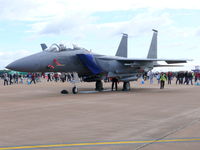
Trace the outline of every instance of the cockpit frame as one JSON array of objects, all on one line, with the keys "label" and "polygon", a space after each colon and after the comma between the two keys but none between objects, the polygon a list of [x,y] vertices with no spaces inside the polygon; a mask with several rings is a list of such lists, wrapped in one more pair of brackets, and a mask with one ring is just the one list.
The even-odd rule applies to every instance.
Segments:
[{"label": "cockpit frame", "polygon": [[53,44],[48,48],[45,49],[46,52],[57,52],[66,51],[70,51],[84,49],[84,48],[77,47],[76,45],[73,45],[73,48],[66,48],[66,46],[62,44],[59,44],[59,45],[55,43]]}]

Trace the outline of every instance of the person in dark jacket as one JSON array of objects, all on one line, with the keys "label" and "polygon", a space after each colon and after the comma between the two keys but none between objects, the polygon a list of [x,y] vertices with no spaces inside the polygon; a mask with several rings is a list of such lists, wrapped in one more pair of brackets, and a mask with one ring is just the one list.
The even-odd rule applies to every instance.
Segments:
[{"label": "person in dark jacket", "polygon": [[178,72],[176,76],[176,84],[181,84],[180,76],[180,72]]},{"label": "person in dark jacket", "polygon": [[118,88],[118,85],[117,87],[118,81],[118,79],[116,78],[112,78],[111,82],[112,80],[112,92],[114,88],[115,85],[115,89],[117,92]]},{"label": "person in dark jacket", "polygon": [[167,76],[168,82],[168,84],[171,84],[171,82],[173,75],[172,77],[172,72],[168,72]]},{"label": "person in dark jacket", "polygon": [[13,85],[13,80],[12,82],[13,78],[13,75],[11,74],[10,73],[8,77],[9,77],[10,86],[12,83]]},{"label": "person in dark jacket", "polygon": [[30,85],[33,81],[35,85],[36,84],[35,77],[36,79],[36,74],[33,73],[31,77]]},{"label": "person in dark jacket", "polygon": [[47,82],[52,81],[51,76],[50,72],[49,74],[48,72],[47,79],[48,77]]},{"label": "person in dark jacket", "polygon": [[188,80],[187,84],[191,83],[192,86],[193,84],[193,76],[192,72],[189,72],[188,75]]}]

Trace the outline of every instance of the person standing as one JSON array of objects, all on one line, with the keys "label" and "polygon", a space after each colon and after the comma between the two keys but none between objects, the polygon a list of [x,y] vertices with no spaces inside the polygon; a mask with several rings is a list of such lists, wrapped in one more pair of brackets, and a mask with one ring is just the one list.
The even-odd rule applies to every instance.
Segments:
[{"label": "person standing", "polygon": [[60,80],[64,83],[66,81],[65,78],[65,73],[63,73],[65,72],[61,73]]},{"label": "person standing", "polygon": [[146,71],[143,75],[143,80],[146,81],[147,77],[147,73]]},{"label": "person standing", "polygon": [[23,77],[20,73],[19,75],[20,83],[24,84],[23,83]]},{"label": "person standing", "polygon": [[17,72],[15,75],[15,83],[19,84],[18,83],[19,76]]},{"label": "person standing", "polygon": [[160,80],[160,89],[164,89],[165,83],[165,82],[167,79],[166,75],[163,73],[161,73]]},{"label": "person standing", "polygon": [[13,83],[16,83],[16,74],[14,72],[13,77]]},{"label": "person standing", "polygon": [[47,82],[52,81],[51,76],[51,74],[49,72],[47,76],[48,77]]},{"label": "person standing", "polygon": [[4,81],[4,86],[7,85],[8,85],[8,75],[6,73],[3,75]]},{"label": "person standing", "polygon": [[12,82],[13,78],[13,75],[11,74],[7,75],[9,76],[9,79],[10,85],[13,84],[13,80]]},{"label": "person standing", "polygon": [[148,75],[150,82],[150,84],[153,84],[153,79],[154,75],[152,71],[150,71],[149,70]]},{"label": "person standing", "polygon": [[160,83],[160,73],[157,73],[156,78],[158,82],[159,85]]},{"label": "person standing", "polygon": [[115,89],[117,92],[118,88],[118,85],[117,87],[118,81],[118,79],[116,78],[112,78],[111,82],[112,80],[112,92],[114,88],[115,85]]},{"label": "person standing", "polygon": [[167,76],[168,80],[168,84],[171,84],[172,76],[172,72],[168,72]]},{"label": "person standing", "polygon": [[67,75],[67,82],[70,82],[71,80],[71,76],[69,72]]},{"label": "person standing", "polygon": [[184,76],[184,72],[180,72],[180,84],[183,84],[183,80],[185,75]]},{"label": "person standing", "polygon": [[197,82],[198,78],[198,72],[195,72],[194,74],[195,80],[195,84]]},{"label": "person standing", "polygon": [[59,80],[59,76],[58,73],[54,73],[54,78],[56,82]]},{"label": "person standing", "polygon": [[180,72],[178,72],[176,76],[176,85],[177,83],[181,84],[180,76]]},{"label": "person standing", "polygon": [[188,75],[188,80],[187,84],[191,83],[192,86],[193,84],[193,76],[192,72],[189,72]]},{"label": "person standing", "polygon": [[34,83],[35,85],[36,83],[35,79],[36,77],[35,73],[34,72],[31,77],[30,85],[33,81]]},{"label": "person standing", "polygon": [[189,75],[188,77],[188,71],[186,71],[184,75],[185,79],[184,84],[187,84],[188,86],[189,82],[189,77],[188,79]]}]

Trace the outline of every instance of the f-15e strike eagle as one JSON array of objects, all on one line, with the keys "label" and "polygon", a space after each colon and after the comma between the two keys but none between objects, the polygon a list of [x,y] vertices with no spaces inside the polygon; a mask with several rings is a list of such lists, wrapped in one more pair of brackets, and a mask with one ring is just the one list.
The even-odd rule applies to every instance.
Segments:
[{"label": "f-15e strike eagle", "polygon": [[[12,70],[24,72],[70,72],[68,73],[76,72],[80,78],[81,76],[84,82],[96,82],[96,90],[102,91],[103,87],[102,80],[106,78],[116,78],[124,83],[123,90],[130,90],[130,81],[135,81],[145,73],[151,70],[155,67],[163,66],[156,63],[159,61],[164,61],[168,64],[185,63],[188,61],[184,59],[157,59],[157,37],[158,31],[153,29],[153,35],[148,54],[146,58],[139,59],[137,58],[127,58],[127,42],[128,36],[127,34],[123,34],[119,47],[115,56],[109,56],[96,54],[89,51],[83,48],[80,48],[76,46],[72,48],[66,48],[65,46],[61,45],[54,44],[48,48],[45,44],[41,44],[43,51],[20,59],[13,62],[5,67]],[[72,90],[74,94],[78,92],[76,85]],[[164,65],[165,66],[169,65]]]}]

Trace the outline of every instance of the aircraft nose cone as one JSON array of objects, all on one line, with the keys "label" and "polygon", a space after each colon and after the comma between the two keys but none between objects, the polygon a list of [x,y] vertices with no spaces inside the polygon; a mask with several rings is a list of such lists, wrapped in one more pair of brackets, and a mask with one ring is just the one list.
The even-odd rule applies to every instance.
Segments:
[{"label": "aircraft nose cone", "polygon": [[26,57],[25,57],[15,61],[6,66],[7,69],[18,71],[23,72],[37,72],[40,66],[40,62],[39,58],[35,55],[30,56]]},{"label": "aircraft nose cone", "polygon": [[30,68],[34,68],[34,67],[30,61],[26,61],[28,60],[23,58],[18,60],[17,60],[13,62],[6,66],[7,69],[18,71],[25,72],[29,72]]},{"label": "aircraft nose cone", "polygon": [[15,70],[16,67],[15,64],[11,63],[4,68],[6,68],[11,70]]}]

